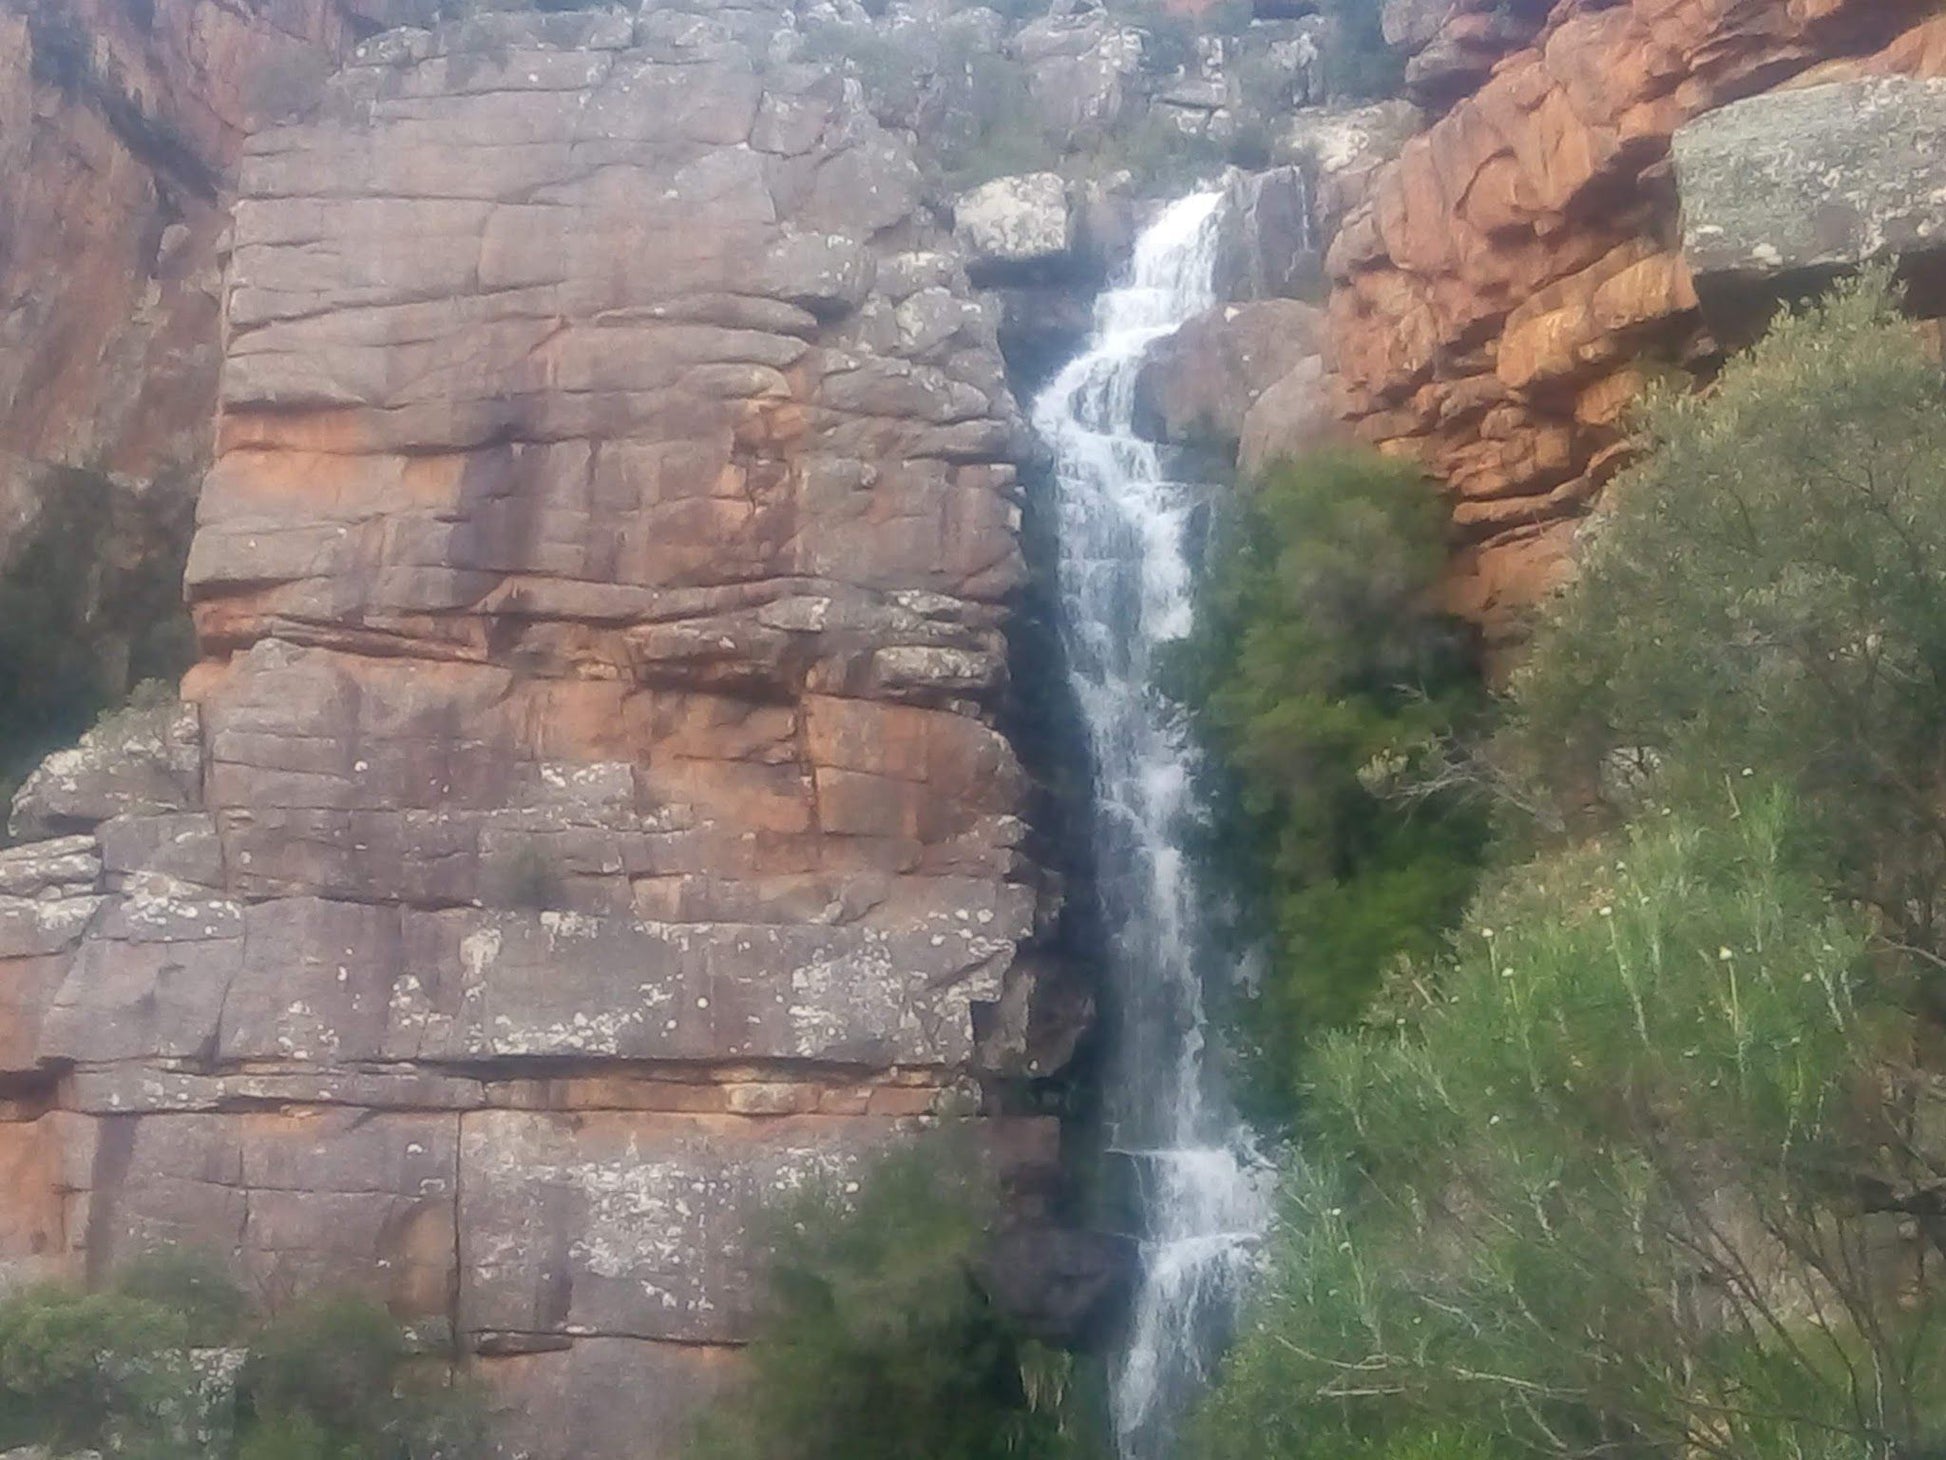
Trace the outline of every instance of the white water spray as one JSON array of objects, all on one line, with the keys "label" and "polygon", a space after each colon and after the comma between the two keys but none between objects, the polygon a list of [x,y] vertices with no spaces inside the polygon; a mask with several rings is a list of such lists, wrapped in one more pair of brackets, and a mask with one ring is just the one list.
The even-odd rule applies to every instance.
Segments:
[{"label": "white water spray", "polygon": [[1165,1460],[1173,1447],[1175,1422],[1198,1388],[1269,1216],[1266,1183],[1237,1120],[1212,1085],[1205,1063],[1206,1028],[1197,957],[1204,939],[1181,836],[1192,795],[1193,756],[1177,713],[1151,684],[1155,650],[1190,629],[1192,583],[1184,536],[1196,489],[1165,477],[1165,454],[1133,428],[1136,377],[1149,347],[1211,304],[1221,194],[1207,192],[1173,203],[1137,241],[1126,284],[1103,293],[1090,346],[1055,378],[1036,403],[1033,421],[1055,452],[1063,632],[1071,676],[1090,740],[1095,772],[1095,854],[1117,1018],[1105,1092],[1111,1143],[1138,1171],[1146,1220],[1145,1271],[1127,1346],[1114,1372],[1113,1415],[1122,1460]]}]

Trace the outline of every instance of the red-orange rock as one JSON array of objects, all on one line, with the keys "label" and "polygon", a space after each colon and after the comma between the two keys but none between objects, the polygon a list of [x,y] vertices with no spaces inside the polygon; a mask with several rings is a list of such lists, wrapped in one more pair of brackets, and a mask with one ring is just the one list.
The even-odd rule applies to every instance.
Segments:
[{"label": "red-orange rock", "polygon": [[[1839,66],[1923,72],[1946,61],[1946,31],[1919,0],[1561,0],[1531,9],[1530,43],[1494,60],[1492,71],[1381,173],[1368,206],[1348,218],[1330,253],[1329,345],[1346,416],[1364,438],[1419,457],[1451,489],[1467,555],[1450,595],[1502,648],[1518,636],[1520,613],[1557,582],[1571,559],[1563,525],[1587,510],[1617,466],[1637,357],[1707,361],[1694,287],[1674,246],[1676,205],[1667,157],[1674,129],[1712,107]],[[1401,34],[1454,38],[1484,32],[1471,0],[1411,8],[1397,0]]]},{"label": "red-orange rock", "polygon": [[957,243],[921,205],[913,156],[829,70],[768,61],[780,13],[697,6],[491,14],[364,43],[313,114],[253,134],[238,178],[217,433],[187,577],[206,662],[184,684],[191,703],[122,715],[42,766],[16,801],[16,832],[43,840],[0,854],[0,1087],[32,1097],[0,1105],[0,1270],[103,1273],[156,1241],[212,1242],[261,1291],[364,1284],[403,1314],[444,1317],[528,1411],[509,1436],[540,1460],[676,1454],[688,1409],[751,1329],[751,1209],[810,1173],[849,1166],[927,1117],[980,1115],[998,1163],[1047,1172],[1052,1122],[988,1111],[985,1088],[1000,1076],[1054,1073],[1087,1015],[1044,1026],[1046,881],[1026,851],[1029,785],[1000,719],[1007,606],[1023,575],[1016,468],[1024,430]]}]

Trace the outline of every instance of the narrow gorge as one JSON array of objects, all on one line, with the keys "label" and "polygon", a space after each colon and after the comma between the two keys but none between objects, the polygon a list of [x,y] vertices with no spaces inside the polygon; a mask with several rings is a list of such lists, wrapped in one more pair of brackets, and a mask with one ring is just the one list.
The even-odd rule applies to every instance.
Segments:
[{"label": "narrow gorge", "polygon": [[[884,1154],[956,1131],[1001,1198],[963,1285],[1009,1337],[1064,1355],[1059,1399],[1100,1423],[1118,1460],[1235,1456],[1192,1434],[1291,1230],[1289,1130],[1244,1118],[1234,1020],[1275,938],[1221,856],[1220,748],[1167,672],[1237,550],[1225,534],[1280,471],[1345,458],[1405,474],[1440,523],[1436,582],[1408,593],[1483,704],[1501,695],[1645,448],[1634,411],[1653,394],[1711,386],[1787,304],[1881,264],[1935,351],[1946,306],[1946,20],[1922,0],[1059,0],[1051,7],[922,0],[678,0],[528,7],[417,0],[13,0],[0,6],[0,757],[14,800],[0,864],[0,1298],[50,1282],[102,1288],[157,1249],[213,1254],[266,1313],[321,1291],[365,1294],[436,1364],[480,1381],[491,1454],[535,1460],[677,1460],[767,1331],[771,1219],[810,1192],[855,1196]],[[1439,795],[1476,770],[1442,725]],[[1340,606],[1308,576],[1271,569],[1293,604]],[[1369,790],[1407,758],[1371,754],[1346,771]],[[1355,895],[1349,854],[1312,884]],[[1006,1402],[1033,1411],[1041,1389],[1009,1372]],[[1468,937],[1457,905],[1428,937]],[[1350,607],[1348,641],[1384,640]]]}]

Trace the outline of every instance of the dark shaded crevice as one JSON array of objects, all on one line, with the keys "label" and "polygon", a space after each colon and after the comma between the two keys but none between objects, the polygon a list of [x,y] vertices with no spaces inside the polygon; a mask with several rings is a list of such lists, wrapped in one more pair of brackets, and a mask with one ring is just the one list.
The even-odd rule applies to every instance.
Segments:
[{"label": "dark shaded crevice", "polygon": [[208,203],[218,201],[222,180],[220,172],[166,123],[144,111],[139,95],[130,95],[114,72],[97,64],[91,40],[76,19],[45,0],[27,12],[32,77],[94,107],[130,153],[154,172]]}]

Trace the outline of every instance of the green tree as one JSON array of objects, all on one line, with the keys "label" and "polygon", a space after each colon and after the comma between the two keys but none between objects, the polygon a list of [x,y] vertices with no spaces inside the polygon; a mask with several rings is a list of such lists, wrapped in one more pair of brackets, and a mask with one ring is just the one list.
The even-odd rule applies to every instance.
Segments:
[{"label": "green tree", "polygon": [[1867,928],[1831,906],[1796,864],[1784,798],[1770,795],[1717,824],[1678,817],[1511,872],[1470,917],[1456,954],[1393,1033],[1334,1036],[1314,1058],[1306,1166],[1294,1174],[1267,1292],[1204,1419],[1204,1454],[1226,1460],[1399,1453],[1430,1432],[1467,1438],[1459,1453],[1748,1457],[1929,1454],[1946,1438],[1946,1346],[1938,1296],[1919,1286],[1884,1193],[1930,1189],[1929,1165],[1885,1107],[1877,1028],[1894,1017],[1866,999]]},{"label": "green tree", "polygon": [[187,1362],[187,1326],[181,1315],[158,1303],[114,1293],[88,1293],[52,1284],[28,1288],[0,1302],[0,1448],[40,1443],[61,1452],[114,1447],[119,1453],[152,1456],[180,1451],[180,1425],[194,1381]]},{"label": "green tree", "polygon": [[771,1215],[766,1306],[758,1336],[747,1352],[747,1378],[703,1420],[693,1452],[710,1460],[1035,1460],[1094,1454],[1073,1362],[1023,1337],[987,1303],[972,1275],[977,1252],[996,1217],[996,1194],[978,1154],[952,1140],[937,1138],[883,1157],[855,1182],[818,1182]]},{"label": "green tree", "polygon": [[[58,1454],[85,1448],[135,1460],[470,1460],[488,1453],[484,1405],[441,1359],[420,1355],[384,1308],[359,1295],[321,1293],[272,1318],[253,1321],[241,1290],[216,1259],[200,1253],[166,1249],[134,1258],[105,1290],[92,1293],[57,1284],[32,1287],[0,1299],[0,1447],[38,1444]],[[207,1350],[219,1347],[246,1350],[233,1395],[213,1375]]]},{"label": "green tree", "polygon": [[[1706,395],[1664,399],[1647,414],[1647,459],[1615,487],[1613,515],[1596,532],[1575,586],[1540,633],[1517,687],[1513,753],[1571,806],[1625,815],[1649,787],[1676,796],[1759,772],[1793,786],[1834,889],[1871,907],[1890,937],[1935,957],[1946,951],[1946,734],[1946,387],[1914,332],[1899,319],[1882,275],[1848,285],[1819,306],[1785,318]],[[1937,973],[1926,979],[1935,1010],[1946,1012]]]},{"label": "green tree", "polygon": [[1199,593],[1194,632],[1165,660],[1164,686],[1185,704],[1210,764],[1205,863],[1217,890],[1235,895],[1245,936],[1268,932],[1268,966],[1255,997],[1240,1002],[1235,1022],[1256,1115],[1288,1116],[1307,1040],[1361,1016],[1387,968],[1403,955],[1429,956],[1464,908],[1484,844],[1484,816],[1472,801],[1455,793],[1418,794],[1416,775],[1445,740],[1477,718],[1481,698],[1466,639],[1431,600],[1446,559],[1444,507],[1417,471],[1371,453],[1339,450],[1281,464],[1239,492],[1217,535]]},{"label": "green tree", "polygon": [[319,1293],[268,1320],[253,1337],[239,1380],[239,1460],[464,1460],[487,1452],[483,1408],[473,1390],[450,1373],[447,1364],[420,1359],[404,1332],[383,1306],[358,1293]]}]

